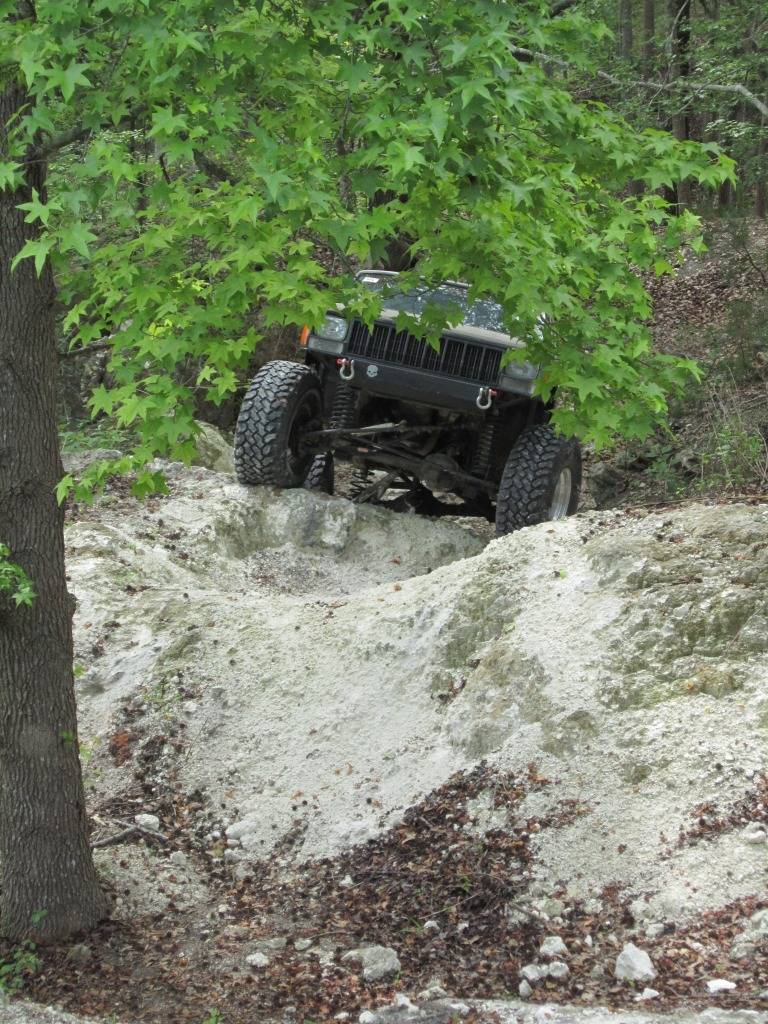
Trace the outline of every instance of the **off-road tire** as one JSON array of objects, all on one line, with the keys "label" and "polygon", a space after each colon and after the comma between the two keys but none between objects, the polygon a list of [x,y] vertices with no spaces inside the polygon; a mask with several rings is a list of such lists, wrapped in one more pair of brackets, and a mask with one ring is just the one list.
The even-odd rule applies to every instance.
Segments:
[{"label": "off-road tire", "polygon": [[322,424],[322,398],[319,379],[309,366],[282,360],[275,360],[264,365],[251,382],[240,409],[235,434],[234,457],[237,478],[242,483],[252,485],[260,484],[288,488],[301,487],[314,458],[311,453],[303,453],[300,448],[300,435],[303,430],[320,428]]},{"label": "off-road tire", "polygon": [[303,487],[308,490],[317,490],[330,495],[334,494],[335,479],[333,454],[329,452],[315,456],[303,483]]},{"label": "off-road tire", "polygon": [[527,428],[521,435],[508,456],[499,487],[496,509],[496,532],[499,536],[524,527],[549,520],[556,485],[563,470],[569,469],[571,474],[571,490],[568,500],[566,515],[574,514],[578,505],[581,482],[581,451],[577,441],[560,437],[549,425],[543,424]]}]

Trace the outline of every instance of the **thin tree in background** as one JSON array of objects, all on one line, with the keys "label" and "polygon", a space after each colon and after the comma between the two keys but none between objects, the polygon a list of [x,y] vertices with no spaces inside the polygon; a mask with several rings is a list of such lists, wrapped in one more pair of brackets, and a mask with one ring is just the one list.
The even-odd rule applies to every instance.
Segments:
[{"label": "thin tree in background", "polygon": [[[668,7],[669,30],[671,53],[671,71],[673,79],[685,79],[690,76],[691,0],[669,0]],[[689,99],[684,96],[672,118],[672,132],[679,141],[687,141],[690,137],[689,113]],[[684,178],[676,186],[676,199],[678,208],[683,209],[690,207],[692,198],[691,182]]]}]

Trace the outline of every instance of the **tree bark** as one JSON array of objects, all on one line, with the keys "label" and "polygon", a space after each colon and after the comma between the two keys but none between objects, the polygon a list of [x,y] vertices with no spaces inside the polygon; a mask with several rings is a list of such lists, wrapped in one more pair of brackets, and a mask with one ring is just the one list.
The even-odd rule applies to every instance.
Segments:
[{"label": "tree bark", "polygon": [[[27,224],[16,205],[30,199],[33,187],[44,197],[46,167],[44,161],[30,162],[22,187],[0,191],[0,539],[10,547],[13,560],[24,568],[38,593],[33,606],[17,608],[7,598],[0,601],[0,932],[10,938],[60,939],[92,927],[108,913],[109,904],[100,887],[91,856],[78,746],[73,674],[72,615],[74,601],[67,592],[64,559],[63,510],[57,505],[54,490],[63,473],[58,442],[55,395],[56,349],[53,276],[48,264],[38,278],[32,260],[24,259],[12,274],[11,260],[38,228]],[[10,76],[0,83],[0,161],[8,154],[7,124],[29,100],[22,87]]]}]

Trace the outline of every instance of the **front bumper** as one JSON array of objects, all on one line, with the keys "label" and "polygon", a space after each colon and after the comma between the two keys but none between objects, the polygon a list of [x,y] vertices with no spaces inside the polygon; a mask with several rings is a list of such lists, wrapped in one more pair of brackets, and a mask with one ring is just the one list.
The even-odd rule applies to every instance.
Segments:
[{"label": "front bumper", "polygon": [[484,411],[501,392],[481,385],[413,369],[378,363],[359,355],[335,360],[340,377],[350,386],[373,395],[431,407],[461,411]]}]

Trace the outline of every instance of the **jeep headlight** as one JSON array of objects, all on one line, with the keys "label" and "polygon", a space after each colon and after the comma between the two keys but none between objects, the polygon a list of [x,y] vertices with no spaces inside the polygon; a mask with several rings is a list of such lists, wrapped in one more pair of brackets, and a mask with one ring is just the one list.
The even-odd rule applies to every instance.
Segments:
[{"label": "jeep headlight", "polygon": [[539,373],[539,365],[530,363],[509,362],[502,369],[500,375],[500,386],[507,390],[528,395],[532,395],[534,382]]},{"label": "jeep headlight", "polygon": [[327,315],[322,325],[314,332],[316,337],[328,341],[343,342],[347,333],[348,324],[346,320],[341,317],[333,315]]}]

